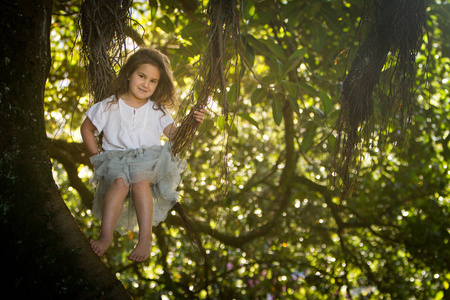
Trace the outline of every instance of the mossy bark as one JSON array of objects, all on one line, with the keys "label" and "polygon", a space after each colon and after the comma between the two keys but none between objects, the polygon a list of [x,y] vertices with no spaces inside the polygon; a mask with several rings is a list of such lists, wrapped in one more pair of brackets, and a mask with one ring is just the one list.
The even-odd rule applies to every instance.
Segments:
[{"label": "mossy bark", "polygon": [[121,284],[99,259],[92,253],[89,244],[65,205],[53,179],[50,160],[48,156],[43,107],[45,82],[51,61],[50,52],[50,30],[52,6],[52,0],[37,1],[24,0],[20,1],[10,1],[0,9],[0,36],[2,41],[0,67],[1,71],[0,92],[0,147],[0,189],[0,229],[2,253],[1,257],[2,277],[1,281],[5,292],[12,293],[16,298],[77,299],[104,298],[125,299],[130,298]]}]

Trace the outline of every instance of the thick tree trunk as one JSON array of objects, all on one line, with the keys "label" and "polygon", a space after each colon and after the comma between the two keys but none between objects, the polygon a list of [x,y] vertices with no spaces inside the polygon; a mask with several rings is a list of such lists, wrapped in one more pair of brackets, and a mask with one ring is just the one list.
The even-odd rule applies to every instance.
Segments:
[{"label": "thick tree trunk", "polygon": [[49,39],[52,5],[52,0],[35,1],[29,0],[11,1],[0,5],[0,40],[2,41],[0,66],[1,72],[0,79],[0,124],[1,128],[0,143],[1,148],[0,161],[0,200],[1,259],[3,294],[11,293],[18,299],[96,299],[103,298],[126,299],[130,298],[121,284],[92,252],[86,239],[78,227],[63,201],[52,177],[51,165],[46,151],[47,143],[44,122],[43,104],[45,83],[51,60],[50,55]]}]

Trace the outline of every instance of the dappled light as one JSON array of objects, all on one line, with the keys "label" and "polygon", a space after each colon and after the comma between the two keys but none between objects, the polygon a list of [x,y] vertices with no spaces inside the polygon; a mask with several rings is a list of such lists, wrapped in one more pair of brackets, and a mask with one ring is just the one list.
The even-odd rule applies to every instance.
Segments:
[{"label": "dappled light", "polygon": [[[448,277],[448,265],[430,262],[448,257],[448,214],[447,182],[449,175],[441,153],[449,146],[441,142],[449,136],[443,115],[449,104],[432,72],[429,81],[431,86],[420,85],[416,112],[409,130],[410,137],[405,145],[393,135],[389,142],[381,138],[387,133],[381,131],[361,140],[359,180],[351,198],[340,199],[340,188],[329,184],[337,176],[332,167],[336,141],[335,124],[339,111],[339,87],[347,65],[347,48],[351,47],[360,16],[361,5],[350,1],[338,2],[318,1],[313,4],[291,1],[281,3],[246,1],[239,4],[243,14],[239,60],[229,65],[227,81],[227,99],[231,105],[237,105],[230,118],[223,117],[221,89],[207,105],[211,116],[200,129],[186,153],[189,164],[180,187],[182,203],[201,237],[205,253],[201,257],[190,244],[174,214],[154,232],[156,240],[149,265],[131,266],[122,251],[136,236],[117,238],[104,260],[134,296],[143,297],[158,293],[167,297],[230,298],[254,297],[336,299],[341,297],[398,298],[431,296],[446,288],[436,277]],[[147,44],[159,47],[171,57],[180,96],[189,96],[205,48],[207,11],[200,7],[184,14],[184,8],[150,1],[151,7],[145,2],[135,1],[132,11],[133,18],[140,24],[133,28]],[[53,84],[48,83],[46,107],[49,135],[78,142],[73,134],[89,104],[80,89],[72,92],[70,83],[76,80],[79,66],[71,65],[77,72],[70,72]],[[98,223],[80,210],[81,201],[73,190],[65,198],[87,236]],[[74,40],[75,28],[64,32],[66,16],[55,16],[54,31]],[[54,41],[53,51],[67,64],[70,56],[57,47],[62,41]],[[64,168],[58,167],[55,172],[57,181],[64,185]],[[64,111],[61,106],[72,93],[78,95]],[[434,16],[432,35],[443,35]],[[78,174],[86,184],[90,175],[83,167]],[[430,50],[436,60],[448,58],[437,57],[438,45]],[[274,13],[270,15],[263,6],[272,7]],[[54,68],[51,74],[61,72],[61,68]],[[427,58],[421,54],[417,58],[418,62]],[[240,76],[239,86],[235,81],[235,74]],[[350,178],[356,179],[356,173],[349,173]]]},{"label": "dappled light", "polygon": [[[121,20],[124,32],[119,50],[113,45],[104,53],[121,58],[141,45],[155,47],[169,57],[181,106],[172,116],[180,125],[197,105],[206,107],[208,113],[204,123],[189,128],[178,137],[181,146],[175,153],[189,162],[179,187],[181,205],[203,247],[195,247],[179,214],[173,209],[164,222],[154,228],[150,260],[143,263],[130,262],[128,255],[138,238],[136,233],[117,234],[101,261],[134,299],[444,299],[450,297],[450,184],[450,103],[449,96],[450,48],[450,5],[444,1],[429,1],[426,11],[426,27],[417,29],[423,40],[408,61],[416,70],[389,77],[395,68],[395,49],[384,48],[388,62],[380,65],[381,78],[395,79],[388,84],[373,80],[380,92],[371,93],[370,115],[374,118],[368,126],[365,114],[351,129],[365,134],[356,135],[346,180],[355,184],[342,186],[343,175],[335,162],[345,159],[340,138],[348,132],[338,125],[342,107],[341,96],[348,83],[345,79],[350,70],[375,15],[362,14],[368,1],[295,1],[255,0],[233,1],[233,18],[216,12],[226,23],[212,31],[211,11],[217,1],[182,1],[126,1],[125,11],[132,19]],[[96,38],[80,30],[80,0],[54,1],[50,36],[51,64],[45,87],[43,114],[53,177],[65,203],[86,239],[98,238],[100,221],[94,217],[91,209],[94,190],[90,183],[93,168],[81,139],[80,126],[89,107],[98,100],[90,88],[86,59],[95,64],[96,59],[82,55],[84,37]],[[405,123],[401,104],[390,106],[384,102],[386,94],[408,100],[409,122]],[[413,89],[391,94],[403,79]],[[119,59],[110,64],[105,83],[121,63]],[[376,122],[385,117],[387,106],[392,120],[386,123]],[[210,40],[219,30],[227,39]],[[346,117],[353,118],[351,107],[346,103]],[[219,44],[227,50],[219,55]]]}]

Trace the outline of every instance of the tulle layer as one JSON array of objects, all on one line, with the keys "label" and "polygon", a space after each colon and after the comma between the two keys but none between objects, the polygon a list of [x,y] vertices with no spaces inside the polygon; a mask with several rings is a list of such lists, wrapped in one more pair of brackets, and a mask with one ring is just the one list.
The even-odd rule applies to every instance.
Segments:
[{"label": "tulle layer", "polygon": [[[144,180],[152,184],[151,189],[154,203],[153,210],[153,226],[157,226],[158,224],[166,219],[168,213],[179,200],[179,194],[176,190],[181,181],[181,173],[186,169],[186,161],[173,156],[171,152],[171,144],[167,143],[163,146],[154,146],[146,148],[134,149],[123,151],[106,151],[90,158],[94,168],[94,172],[91,182],[96,188],[96,192],[94,198],[92,211],[95,216],[101,219],[104,205],[104,198],[109,188],[115,179],[122,178],[127,186],[131,187],[133,183],[140,182]],[[136,212],[131,191],[124,204],[116,229],[120,234],[125,234],[127,230],[134,231],[138,231]]]}]

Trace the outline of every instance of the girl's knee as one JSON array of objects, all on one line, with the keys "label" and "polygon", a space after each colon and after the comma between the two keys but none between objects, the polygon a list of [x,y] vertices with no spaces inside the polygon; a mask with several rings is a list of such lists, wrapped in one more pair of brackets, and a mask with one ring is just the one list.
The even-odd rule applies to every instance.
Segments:
[{"label": "girl's knee", "polygon": [[148,181],[139,181],[141,182],[133,183],[132,186],[132,191],[135,192],[139,192],[143,190],[149,190],[151,185]]},{"label": "girl's knee", "polygon": [[111,186],[115,186],[113,187],[121,189],[125,190],[127,190],[130,188],[125,184],[125,180],[124,182],[123,178],[116,178],[111,185]]}]

